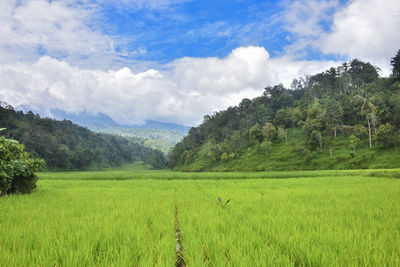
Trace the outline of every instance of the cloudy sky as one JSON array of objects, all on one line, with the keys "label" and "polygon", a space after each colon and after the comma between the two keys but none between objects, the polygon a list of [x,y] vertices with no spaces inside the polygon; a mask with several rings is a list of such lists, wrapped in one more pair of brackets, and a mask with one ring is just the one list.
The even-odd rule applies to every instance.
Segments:
[{"label": "cloudy sky", "polygon": [[285,0],[281,1],[231,0],[97,0],[1,0],[0,5],[0,101],[5,101],[15,106],[26,105],[51,116],[51,110],[58,109],[73,113],[85,112],[106,114],[121,124],[136,124],[151,120],[193,125],[200,123],[204,115],[239,103],[242,98],[251,98],[261,95],[265,86],[281,83],[289,86],[293,78],[318,72],[353,58],[369,61],[382,69],[382,76],[390,74],[390,60],[400,48],[400,1],[396,0]]}]

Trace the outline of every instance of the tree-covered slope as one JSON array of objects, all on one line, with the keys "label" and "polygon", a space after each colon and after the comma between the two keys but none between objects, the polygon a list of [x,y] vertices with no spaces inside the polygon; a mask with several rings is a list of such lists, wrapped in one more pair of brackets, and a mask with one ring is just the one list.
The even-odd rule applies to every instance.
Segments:
[{"label": "tree-covered slope", "polygon": [[[52,118],[59,120],[69,120],[76,124],[83,126],[95,132],[122,136],[135,139],[139,143],[146,147],[154,149],[161,150],[166,155],[170,152],[174,145],[180,141],[187,133],[190,127],[173,123],[167,123],[149,120],[140,125],[122,125],[116,122],[110,117],[101,113],[93,114],[88,112],[70,113],[57,109],[55,109],[50,111]],[[50,113],[40,109],[33,109],[29,106],[25,105],[21,105],[14,108],[17,110],[21,110],[27,113],[27,112],[31,111],[36,114],[45,114]]]},{"label": "tree-covered slope", "polygon": [[392,59],[393,75],[388,78],[379,78],[379,68],[356,59],[324,72],[294,80],[290,89],[280,85],[265,88],[263,95],[254,99],[243,99],[239,105],[209,116],[205,116],[202,124],[191,129],[186,137],[175,146],[170,158],[170,167],[177,169],[189,171],[214,170],[278,170],[372,168],[400,166],[399,136],[400,124],[400,75],[397,70],[400,58],[396,57]]},{"label": "tree-covered slope", "polygon": [[25,146],[27,151],[37,157],[45,159],[47,168],[51,169],[66,170],[81,170],[117,166],[135,161],[144,161],[156,168],[160,168],[166,165],[165,159],[161,151],[145,147],[139,143],[137,139],[95,133],[84,127],[75,124],[67,120],[59,121],[47,118],[43,118],[30,112],[25,114],[21,111],[15,111],[11,106],[3,104],[0,108],[0,124],[1,128],[7,128],[3,133],[5,137],[17,140]]}]

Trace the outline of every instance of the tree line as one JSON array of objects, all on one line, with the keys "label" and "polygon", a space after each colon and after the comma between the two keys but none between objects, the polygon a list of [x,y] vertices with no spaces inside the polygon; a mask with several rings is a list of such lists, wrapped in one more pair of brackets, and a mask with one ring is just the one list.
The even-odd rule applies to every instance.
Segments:
[{"label": "tree line", "polygon": [[355,153],[358,147],[367,142],[368,147],[378,150],[396,147],[399,143],[400,117],[400,50],[391,61],[393,69],[391,77],[380,77],[380,69],[367,62],[355,59],[317,74],[294,79],[289,89],[280,84],[266,87],[262,96],[252,99],[243,99],[239,105],[204,117],[203,123],[197,127],[191,128],[188,135],[174,147],[169,159],[169,167],[174,168],[189,166],[203,159],[210,165],[214,165],[231,161],[238,161],[251,151],[263,151],[266,159],[275,143],[288,143],[288,130],[298,132],[303,136],[302,140],[304,149],[300,152],[306,157],[310,154],[329,150],[336,137],[346,138],[349,145],[350,153]]}]

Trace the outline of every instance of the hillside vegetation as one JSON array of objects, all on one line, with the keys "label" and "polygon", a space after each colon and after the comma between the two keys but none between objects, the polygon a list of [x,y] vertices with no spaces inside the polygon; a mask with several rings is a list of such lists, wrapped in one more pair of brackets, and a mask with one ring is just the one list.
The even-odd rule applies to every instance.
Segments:
[{"label": "hillside vegetation", "polygon": [[[55,109],[57,110],[50,110],[55,119],[61,120],[66,119],[85,127],[95,132],[122,136],[130,138],[134,138],[137,143],[149,148],[161,150],[166,155],[170,152],[174,145],[180,141],[187,133],[190,127],[172,123],[168,123],[149,120],[145,121],[144,124],[138,125],[122,125],[113,120],[112,118],[102,113],[94,114],[83,112],[77,114],[64,112],[64,111]],[[19,106],[18,108],[27,111],[32,110],[29,106]],[[38,110],[33,112],[42,114],[44,110]]]},{"label": "hillside vegetation", "polygon": [[143,161],[155,168],[163,168],[166,163],[165,157],[161,151],[152,149],[141,145],[137,139],[111,135],[95,133],[84,127],[75,124],[67,120],[59,121],[47,118],[41,118],[37,113],[36,115],[31,112],[25,114],[21,111],[16,111],[9,105],[2,103],[0,110],[0,126],[7,129],[1,133],[7,138],[13,139],[18,141],[25,146],[26,150],[35,157],[43,158],[46,162],[46,168],[53,170],[84,170],[120,166],[125,163],[130,163],[136,161]]},{"label": "hillside vegetation", "polygon": [[177,170],[192,171],[272,170],[342,169],[365,168],[391,168],[400,166],[400,152],[398,146],[400,139],[400,50],[392,60],[393,72],[389,78],[379,77],[380,68],[356,59],[312,76],[307,76],[294,80],[290,89],[280,85],[265,88],[263,95],[254,99],[243,99],[239,105],[204,117],[204,123],[191,129],[186,137],[175,146],[170,158],[170,167]]}]

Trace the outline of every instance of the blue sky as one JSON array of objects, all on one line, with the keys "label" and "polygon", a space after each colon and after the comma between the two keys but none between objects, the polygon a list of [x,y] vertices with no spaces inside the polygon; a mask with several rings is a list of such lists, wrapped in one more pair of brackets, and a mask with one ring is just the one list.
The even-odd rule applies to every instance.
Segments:
[{"label": "blue sky", "polygon": [[[284,13],[290,1],[260,1],[248,0],[215,1],[200,0],[196,1],[184,1],[180,3],[162,4],[157,5],[157,0],[153,7],[142,6],[126,3],[104,2],[98,5],[98,14],[95,25],[106,35],[119,36],[127,40],[116,46],[116,51],[135,51],[141,47],[146,53],[130,56],[134,59],[155,61],[163,63],[182,57],[224,57],[237,47],[248,46],[262,46],[269,52],[272,57],[281,55],[285,53],[285,47],[291,44],[297,40],[297,36],[286,29]],[[326,9],[324,15],[318,23],[325,31],[329,31],[332,21],[332,14],[347,3],[343,0],[336,3],[335,8]],[[316,49],[308,49],[306,55],[301,56],[302,59],[331,59],[336,60],[342,57],[332,54],[325,55]],[[165,3],[169,1],[160,1]]]},{"label": "blue sky", "polygon": [[383,76],[389,75],[391,70],[390,61],[400,47],[400,0],[315,0],[251,1],[233,0],[227,1],[181,0],[8,0],[0,2],[0,101],[5,101],[14,106],[28,106],[51,118],[54,109],[76,114],[83,112],[105,114],[121,124],[140,124],[147,120],[154,120],[192,125],[199,125],[204,115],[238,104],[244,98],[253,98],[262,94],[264,87],[281,83],[289,88],[294,78],[315,74],[354,58],[364,60],[381,67]]},{"label": "blue sky", "polygon": [[173,5],[168,8],[159,10],[137,9],[124,9],[111,5],[105,5],[101,12],[104,17],[100,19],[102,23],[102,30],[107,34],[115,34],[129,37],[131,41],[126,48],[146,47],[148,53],[142,57],[149,60],[162,61],[170,61],[176,58],[185,57],[224,57],[237,47],[250,45],[263,46],[274,54],[282,53],[283,48],[287,44],[286,33],[267,26],[266,23],[272,23],[276,16],[283,8],[277,1],[208,1],[192,1],[181,4]]}]

